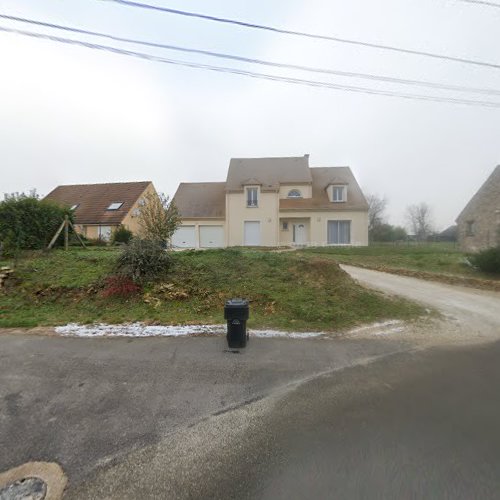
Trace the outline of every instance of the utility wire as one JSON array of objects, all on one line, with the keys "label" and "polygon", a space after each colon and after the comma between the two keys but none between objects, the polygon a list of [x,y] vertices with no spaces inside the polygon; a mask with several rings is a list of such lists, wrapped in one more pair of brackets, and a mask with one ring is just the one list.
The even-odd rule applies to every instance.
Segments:
[{"label": "utility wire", "polygon": [[500,8],[500,4],[483,0],[458,0],[466,3],[482,5],[490,7],[493,7]]},{"label": "utility wire", "polygon": [[353,86],[349,86],[314,80],[309,80],[259,73],[227,67],[216,66],[166,58],[140,52],[131,51],[119,48],[59,37],[45,34],[37,33],[0,26],[0,31],[24,36],[94,49],[156,62],[224,73],[228,73],[260,79],[302,85],[352,92],[403,98],[407,99],[438,102],[495,108],[500,108],[500,102],[472,100],[415,94],[410,94]]},{"label": "utility wire", "polygon": [[282,68],[317,73],[334,75],[344,77],[365,79],[407,85],[420,86],[437,89],[466,92],[490,95],[500,95],[500,90],[446,84],[422,80],[403,79],[382,75],[378,75],[363,73],[350,72],[274,62],[205,50],[184,47],[121,37],[105,33],[92,31],[14,16],[0,14],[0,19],[8,20],[85,35],[94,36],[120,42],[131,43],[145,46],[201,55],[278,68]]},{"label": "utility wire", "polygon": [[421,56],[479,66],[497,69],[500,69],[500,64],[495,63],[464,58],[398,47],[355,40],[332,36],[289,30],[287,29],[251,23],[234,19],[223,18],[204,14],[191,12],[127,0],[100,0],[115,3],[126,6],[134,7],[189,17],[196,18],[248,28],[267,31],[281,34],[290,35],[354,45],[401,53]]}]

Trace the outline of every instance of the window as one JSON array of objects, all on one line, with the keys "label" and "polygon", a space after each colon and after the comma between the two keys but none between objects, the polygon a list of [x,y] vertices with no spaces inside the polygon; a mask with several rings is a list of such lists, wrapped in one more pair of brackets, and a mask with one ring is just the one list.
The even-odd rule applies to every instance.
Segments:
[{"label": "window", "polygon": [[247,188],[247,207],[257,207],[258,205],[258,189],[256,188]]},{"label": "window", "polygon": [[350,232],[351,226],[351,221],[328,221],[328,244],[351,244]]},{"label": "window", "polygon": [[345,186],[333,186],[332,189],[332,201],[335,202],[344,202],[345,200]]},{"label": "window", "polygon": [[290,198],[301,198],[302,196],[300,191],[296,189],[293,189],[289,191],[287,197]]},{"label": "window", "polygon": [[282,230],[284,231],[288,231],[288,222],[283,222],[282,225]]},{"label": "window", "polygon": [[121,208],[123,204],[123,202],[112,202],[107,208],[107,210],[117,210]]},{"label": "window", "polygon": [[474,236],[474,221],[467,221],[466,224],[466,236]]},{"label": "window", "polygon": [[80,204],[75,204],[71,206],[70,209],[71,211],[72,209],[72,211],[77,209],[79,205]]}]

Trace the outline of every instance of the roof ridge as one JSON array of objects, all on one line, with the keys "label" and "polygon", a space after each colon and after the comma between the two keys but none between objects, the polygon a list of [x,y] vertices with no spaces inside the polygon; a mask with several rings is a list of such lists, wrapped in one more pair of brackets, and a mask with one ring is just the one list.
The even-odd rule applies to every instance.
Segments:
[{"label": "roof ridge", "polygon": [[149,180],[150,181],[125,181],[115,182],[93,183],[71,184],[62,184],[58,185],[55,189],[58,187],[66,187],[87,186],[96,186],[113,185],[134,184],[148,184],[153,182]]},{"label": "roof ridge", "polygon": [[309,155],[302,155],[300,156],[278,156],[256,157],[232,157],[231,160],[260,160],[281,159],[307,159]]}]

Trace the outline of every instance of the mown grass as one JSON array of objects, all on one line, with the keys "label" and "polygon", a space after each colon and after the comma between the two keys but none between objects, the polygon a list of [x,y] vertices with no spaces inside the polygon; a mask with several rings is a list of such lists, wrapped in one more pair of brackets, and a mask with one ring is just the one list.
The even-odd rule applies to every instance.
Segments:
[{"label": "mown grass", "polygon": [[62,324],[73,322],[87,323],[100,322],[118,323],[136,321],[167,324],[192,323],[223,323],[223,302],[232,297],[244,297],[250,300],[251,314],[249,326],[276,328],[291,330],[337,330],[364,323],[394,318],[403,319],[415,318],[424,312],[419,305],[400,299],[392,299],[358,285],[331,259],[318,256],[230,249],[180,252],[173,255],[171,269],[159,282],[146,286],[142,294],[127,300],[102,297],[103,281],[112,271],[117,249],[72,249],[67,252],[57,250],[49,254],[32,254],[21,261],[5,293],[0,296],[0,327],[27,327]]},{"label": "mown grass", "polygon": [[366,267],[416,271],[469,278],[488,279],[498,279],[498,277],[477,271],[467,263],[467,255],[459,250],[456,245],[447,243],[429,243],[431,244],[371,245],[367,247],[328,247],[304,249],[301,253],[305,255],[317,255],[326,258],[331,258],[340,263],[365,266]]}]

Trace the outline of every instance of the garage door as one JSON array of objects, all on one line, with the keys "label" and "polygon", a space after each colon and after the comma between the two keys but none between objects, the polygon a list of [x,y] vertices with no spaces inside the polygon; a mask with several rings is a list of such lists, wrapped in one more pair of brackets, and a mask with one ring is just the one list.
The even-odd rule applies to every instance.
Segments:
[{"label": "garage door", "polygon": [[224,230],[223,226],[203,226],[199,225],[200,237],[200,246],[203,248],[217,248],[224,247]]},{"label": "garage door", "polygon": [[182,226],[177,229],[172,238],[172,244],[174,247],[187,248],[196,248],[195,226]]},{"label": "garage door", "polygon": [[261,244],[260,229],[260,222],[256,221],[244,221],[244,246],[258,246]]}]

